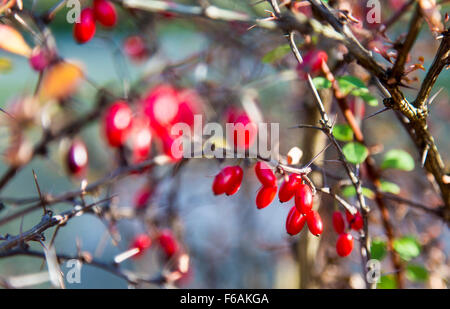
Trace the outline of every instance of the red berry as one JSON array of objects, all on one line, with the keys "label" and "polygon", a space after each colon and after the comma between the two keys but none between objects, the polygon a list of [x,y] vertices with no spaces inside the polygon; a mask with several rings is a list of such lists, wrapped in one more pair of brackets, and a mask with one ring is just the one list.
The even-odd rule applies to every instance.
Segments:
[{"label": "red berry", "polygon": [[342,212],[336,211],[333,214],[332,218],[333,226],[337,234],[340,234],[344,233],[345,228],[345,224],[344,219],[341,213]]},{"label": "red berry", "polygon": [[146,234],[138,234],[133,241],[131,248],[135,248],[139,249],[139,252],[135,255],[136,257],[140,255],[144,252],[151,246],[152,242],[151,238]]},{"label": "red berry", "polygon": [[363,220],[362,215],[358,212],[354,215],[353,215],[347,211],[346,212],[346,217],[347,221],[349,224],[350,228],[357,231],[363,228],[364,223]]},{"label": "red berry", "polygon": [[243,172],[241,167],[237,166],[228,166],[223,168],[219,174],[217,174],[214,180],[212,188],[215,195],[219,195],[225,193],[228,195],[232,195],[238,191],[240,187],[243,177]]},{"label": "red berry", "polygon": [[148,158],[151,150],[152,134],[148,119],[147,117],[138,117],[132,121],[131,139],[132,145],[131,144],[133,155],[133,162],[138,163],[144,161]]},{"label": "red berry", "polygon": [[94,0],[93,7],[95,18],[99,23],[106,27],[112,27],[116,24],[117,20],[117,15],[116,10],[113,4],[110,2],[106,0]]},{"label": "red berry", "polygon": [[295,235],[299,233],[302,229],[303,228],[306,221],[306,216],[303,215],[298,212],[295,206],[293,206],[290,211],[286,220],[286,227],[287,233],[291,235]]},{"label": "red berry", "polygon": [[144,60],[148,55],[148,50],[143,39],[139,36],[129,36],[124,42],[124,51],[126,55],[131,58],[131,60],[138,62]]},{"label": "red berry", "polygon": [[182,159],[183,155],[183,145],[182,140],[178,137],[170,134],[166,131],[161,131],[160,134],[160,139],[162,143],[162,150],[167,157],[174,162],[176,162]]},{"label": "red berry", "polygon": [[67,167],[69,171],[72,175],[78,175],[82,174],[85,170],[88,163],[88,154],[87,149],[84,143],[80,140],[74,140],[68,151],[66,161]]},{"label": "red berry", "polygon": [[296,192],[298,187],[301,183],[301,176],[294,174],[289,175],[289,179],[284,181],[280,187],[279,193],[278,194],[280,202],[284,203],[292,199]]},{"label": "red berry", "polygon": [[311,188],[306,184],[299,184],[297,188],[297,190],[295,194],[295,204],[297,208],[298,211],[302,214],[307,214],[311,211],[313,204],[313,196]]},{"label": "red berry", "polygon": [[232,178],[233,178],[234,172],[232,169],[223,168],[215,177],[212,187],[213,193],[216,195],[220,195],[226,192],[229,187],[229,183]]},{"label": "red berry", "polygon": [[118,147],[122,146],[125,142],[129,134],[131,126],[132,118],[132,112],[130,108],[126,102],[118,101],[111,105],[106,112],[104,120],[104,131],[109,144],[113,147]]},{"label": "red berry", "polygon": [[257,135],[257,126],[250,118],[245,112],[241,112],[241,114],[236,115],[235,119],[229,123],[233,123],[232,138],[233,138],[232,142],[237,150],[247,150],[255,143]]},{"label": "red berry", "polygon": [[159,135],[167,134],[175,120],[178,114],[179,106],[179,99],[177,90],[170,85],[163,84],[153,88],[144,100],[144,113],[150,118],[150,124],[155,132]]},{"label": "red berry", "polygon": [[310,231],[313,235],[318,236],[323,232],[323,223],[321,218],[318,212],[314,210],[312,210],[307,214],[306,215],[306,219],[308,227]]},{"label": "red berry", "polygon": [[96,28],[95,24],[94,11],[90,8],[86,8],[81,11],[80,18],[80,23],[75,23],[74,28],[74,33],[73,33],[75,40],[79,43],[85,43],[91,39],[94,36]]},{"label": "red berry", "polygon": [[176,240],[172,234],[170,230],[163,230],[160,234],[158,238],[159,243],[164,252],[168,258],[172,257],[178,250],[178,244]]},{"label": "red berry", "polygon": [[202,100],[199,95],[195,90],[191,89],[185,89],[178,92],[178,112],[173,122],[176,123],[185,123],[192,128],[194,125],[194,115],[201,115]]},{"label": "red berry", "polygon": [[35,47],[33,50],[29,59],[30,64],[32,68],[36,71],[40,72],[44,70],[49,65],[51,61],[51,57],[50,52],[49,53],[46,49],[42,49],[39,47]]},{"label": "red berry", "polygon": [[326,52],[322,50],[312,50],[305,54],[303,58],[303,62],[299,64],[298,63],[297,70],[300,76],[304,78],[306,77],[306,73],[310,73],[311,75],[315,75],[319,73],[321,70],[323,62],[324,64],[328,59],[328,57]]},{"label": "red berry", "polygon": [[336,245],[336,250],[339,256],[344,257],[348,256],[352,251],[353,247],[353,237],[351,234],[347,233],[343,233],[339,235]]},{"label": "red berry", "polygon": [[146,186],[144,187],[138,191],[134,198],[134,205],[136,209],[143,209],[148,203],[152,195],[152,190]]},{"label": "red berry", "polygon": [[233,166],[232,169],[233,174],[232,179],[231,179],[227,189],[226,189],[225,193],[230,196],[231,195],[235,194],[240,188],[243,178],[243,171],[241,167],[239,166]]},{"label": "red berry", "polygon": [[312,12],[311,5],[306,1],[303,1],[299,2],[294,2],[293,4],[293,8],[294,10],[303,14],[307,16],[308,17],[312,17]]},{"label": "red berry", "polygon": [[258,209],[261,209],[266,207],[270,204],[271,204],[275,197],[277,192],[277,188],[276,186],[272,187],[266,186],[262,186],[259,190],[256,197],[256,205]]},{"label": "red berry", "polygon": [[263,186],[272,187],[276,186],[277,182],[276,176],[275,175],[270,167],[264,162],[260,161],[256,163],[255,168],[255,172],[257,177],[262,184]]}]

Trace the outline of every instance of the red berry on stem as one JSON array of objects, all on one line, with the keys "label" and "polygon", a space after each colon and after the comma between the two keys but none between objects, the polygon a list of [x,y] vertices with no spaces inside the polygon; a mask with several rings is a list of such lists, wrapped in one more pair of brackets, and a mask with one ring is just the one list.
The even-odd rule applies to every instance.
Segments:
[{"label": "red berry on stem", "polygon": [[230,166],[223,168],[219,174],[217,174],[213,182],[212,188],[213,192],[215,195],[219,195],[224,193],[228,191],[230,192],[232,191],[231,186],[232,180],[234,179],[236,171],[235,171],[234,167]]},{"label": "red berry on stem", "polygon": [[152,88],[143,102],[145,115],[149,117],[151,126],[158,136],[167,135],[169,131],[175,120],[179,110],[179,99],[177,90],[170,85],[163,84]]},{"label": "red berry on stem", "polygon": [[158,241],[161,247],[168,258],[172,257],[178,250],[178,244],[176,240],[172,234],[170,230],[163,230],[160,234],[158,238]]},{"label": "red berry on stem", "polygon": [[296,205],[298,211],[302,214],[307,214],[311,211],[313,204],[313,196],[311,188],[306,184],[299,184],[297,188],[297,190],[295,194],[295,207]]},{"label": "red berry on stem", "polygon": [[94,0],[93,5],[93,7],[95,18],[99,23],[106,27],[112,27],[116,24],[117,20],[117,15],[116,10],[114,6],[110,1],[104,0]]},{"label": "red berry on stem", "polygon": [[143,209],[148,203],[150,199],[152,194],[152,190],[146,186],[145,186],[137,192],[134,198],[134,205],[136,209]]},{"label": "red berry on stem", "polygon": [[103,125],[105,134],[108,142],[112,147],[118,147],[122,146],[125,142],[129,134],[131,126],[132,120],[132,112],[130,108],[126,102],[118,101],[111,105],[106,112]]},{"label": "red berry on stem", "polygon": [[335,211],[333,214],[332,218],[333,226],[337,234],[341,234],[344,232],[345,228],[345,224],[343,216],[340,211]]},{"label": "red berry on stem", "polygon": [[232,133],[233,133],[232,138],[233,138],[232,142],[238,150],[248,149],[255,143],[257,135],[257,124],[253,123],[249,116],[244,112],[240,114],[234,116],[236,117],[230,122],[234,125]]},{"label": "red berry on stem", "polygon": [[336,250],[339,256],[344,257],[348,256],[352,251],[353,247],[353,237],[351,234],[347,233],[343,233],[339,235],[336,245]]},{"label": "red berry on stem", "polygon": [[275,175],[270,167],[264,162],[260,161],[256,163],[255,168],[255,172],[257,177],[262,184],[263,186],[272,187],[276,186],[277,182],[276,176]]},{"label": "red berry on stem", "polygon": [[88,154],[86,146],[81,140],[75,140],[71,145],[68,151],[66,161],[67,167],[69,171],[72,175],[78,175],[82,174],[85,170],[88,163]]},{"label": "red berry on stem", "polygon": [[86,8],[81,11],[80,18],[80,22],[74,24],[74,30],[73,34],[76,41],[81,44],[88,41],[94,36],[96,28],[95,22],[94,11],[90,8]]},{"label": "red berry on stem", "polygon": [[133,155],[133,162],[138,163],[144,161],[148,158],[151,150],[152,134],[148,119],[147,117],[138,117],[132,121],[131,139],[132,145],[131,144]]},{"label": "red berry on stem", "polygon": [[138,62],[144,60],[148,55],[148,50],[143,39],[139,36],[129,36],[124,42],[124,51],[126,55],[131,58],[131,60]]},{"label": "red berry on stem", "polygon": [[306,219],[308,227],[310,231],[313,235],[318,236],[323,232],[323,223],[321,218],[318,212],[314,210],[312,210],[307,214],[306,215]]},{"label": "red berry on stem", "polygon": [[256,197],[256,205],[258,209],[261,209],[266,207],[270,204],[271,204],[275,197],[277,192],[277,188],[276,186],[272,187],[266,186],[262,186],[259,190]]},{"label": "red berry on stem", "polygon": [[231,195],[235,194],[240,188],[243,178],[243,171],[241,167],[239,166],[233,166],[232,169],[233,174],[232,179],[231,179],[227,189],[226,189],[225,193],[230,196]]},{"label": "red berry on stem", "polygon": [[279,193],[278,194],[280,202],[284,203],[292,199],[294,196],[296,192],[298,187],[301,183],[301,178],[300,176],[295,174],[290,174],[289,179],[284,181],[280,187]]},{"label": "red berry on stem", "polygon": [[303,62],[298,64],[297,69],[298,73],[302,78],[306,78],[307,73],[310,73],[312,75],[316,75],[321,71],[323,63],[327,62],[328,58],[328,56],[326,52],[322,50],[312,50],[305,54],[303,58]]},{"label": "red berry on stem", "polygon": [[349,224],[350,228],[357,231],[363,228],[364,223],[363,220],[362,215],[358,212],[354,215],[353,215],[347,211],[346,212],[346,217],[347,221]]},{"label": "red berry on stem", "polygon": [[286,222],[286,229],[287,233],[291,235],[295,235],[299,233],[303,228],[306,221],[306,216],[303,215],[298,212],[295,206],[293,206],[290,211],[287,217]]},{"label": "red berry on stem", "polygon": [[134,256],[138,256],[141,255],[151,246],[152,242],[151,238],[146,234],[138,234],[133,241],[131,248],[135,248],[139,249],[139,252]]}]

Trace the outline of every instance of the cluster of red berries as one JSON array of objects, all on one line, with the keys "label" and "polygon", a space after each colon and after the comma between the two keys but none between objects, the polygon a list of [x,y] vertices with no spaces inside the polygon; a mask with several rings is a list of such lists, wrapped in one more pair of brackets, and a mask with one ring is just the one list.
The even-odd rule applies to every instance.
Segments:
[{"label": "cluster of red berries", "polygon": [[114,27],[117,21],[117,15],[116,10],[114,6],[110,1],[106,0],[94,0],[92,8],[88,7],[83,9],[80,14],[80,21],[74,25],[74,30],[73,34],[76,41],[81,44],[87,42],[92,39],[95,34],[96,30],[96,21],[105,27],[109,28]]},{"label": "cluster of red berries", "polygon": [[[173,235],[171,231],[166,228],[158,233],[156,240],[160,248],[163,252],[166,258],[169,259],[177,253],[179,252],[179,245],[176,239]],[[133,240],[130,247],[132,249],[138,249],[138,253],[135,254],[134,257],[137,258],[141,257],[151,246],[153,242],[151,238],[148,234],[138,234]]]},{"label": "cluster of red berries", "polygon": [[[138,163],[148,159],[150,154],[153,136],[158,138],[159,144],[164,153],[170,158],[175,161],[181,158],[181,153],[174,153],[173,145],[178,135],[172,134],[171,130],[173,125],[177,123],[184,123],[192,128],[194,123],[194,116],[201,113],[201,100],[195,91],[187,89],[179,90],[169,85],[161,85],[152,89],[144,98],[137,107],[135,116],[132,110],[128,103],[124,101],[115,101],[107,110],[103,119],[103,130],[108,144],[112,147],[123,147],[129,140],[129,145],[132,151],[133,162]],[[181,152],[181,143],[178,148]]]},{"label": "cluster of red berries", "polygon": [[[353,246],[353,236],[348,232],[346,232],[346,228],[344,219],[342,213],[338,211],[334,211],[332,218],[333,224],[334,229],[339,236],[336,243],[336,250],[339,256],[344,257],[348,256],[352,252]],[[346,211],[346,218],[349,225],[349,228],[358,231],[363,227],[363,219],[360,213],[358,212],[354,215]]]},{"label": "cluster of red berries", "polygon": [[[261,186],[256,196],[256,205],[259,210],[270,205],[278,192],[279,199],[282,203],[287,202],[295,196],[295,205],[291,208],[286,221],[286,229],[288,234],[295,235],[301,231],[306,222],[309,229],[312,234],[318,236],[323,232],[323,222],[318,212],[313,209],[313,193],[310,186],[303,182],[302,176],[295,174],[290,174],[282,184],[279,191],[278,190],[277,179],[271,168],[264,162],[258,161],[254,167],[256,176],[261,183]],[[233,195],[238,191],[241,185],[243,177],[243,172],[241,167],[237,166],[227,166],[220,171],[216,176],[213,182],[212,188],[214,195],[219,195],[225,193],[228,195]]]}]

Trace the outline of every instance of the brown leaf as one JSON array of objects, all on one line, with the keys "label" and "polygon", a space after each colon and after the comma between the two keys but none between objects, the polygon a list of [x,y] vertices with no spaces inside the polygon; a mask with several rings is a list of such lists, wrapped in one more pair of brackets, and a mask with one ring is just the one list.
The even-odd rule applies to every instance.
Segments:
[{"label": "brown leaf", "polygon": [[40,90],[40,98],[45,100],[52,99],[60,99],[66,97],[71,94],[75,91],[80,80],[83,76],[83,73],[80,67],[74,64],[66,62],[61,62],[56,64],[49,69],[44,76]]},{"label": "brown leaf", "polygon": [[12,27],[7,25],[0,24],[0,48],[12,53],[18,54],[27,57],[31,54],[31,49],[25,41],[20,33]]},{"label": "brown leaf", "polygon": [[419,0],[419,4],[422,10],[423,15],[429,26],[432,32],[441,32],[444,30],[444,26],[442,22],[442,17],[440,11],[439,12],[440,7],[441,6],[437,5],[436,0]]}]

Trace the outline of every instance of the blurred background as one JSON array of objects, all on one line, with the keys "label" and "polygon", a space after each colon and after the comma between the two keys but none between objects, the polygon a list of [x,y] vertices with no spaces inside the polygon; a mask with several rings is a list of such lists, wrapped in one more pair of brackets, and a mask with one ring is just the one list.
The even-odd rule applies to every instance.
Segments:
[{"label": "blurred background", "polygon": [[[65,21],[67,8],[59,10],[50,26],[60,55],[81,64],[90,81],[121,96],[125,81],[137,93],[143,93],[159,83],[173,82],[184,88],[195,89],[206,103],[208,121],[223,121],[224,106],[241,106],[243,89],[252,89],[265,122],[280,123],[280,153],[285,154],[296,145],[303,150],[302,164],[306,163],[327,144],[319,134],[302,129],[288,129],[300,123],[314,124],[317,116],[311,94],[304,83],[295,75],[296,60],[290,52],[274,58],[273,49],[286,43],[280,32],[247,28],[252,25],[209,21],[204,19],[124,10],[117,5],[119,23],[112,31],[98,27],[95,37],[85,45],[76,44],[72,36],[72,26]],[[340,258],[335,251],[336,234],[332,231],[331,215],[338,206],[329,196],[319,194],[316,198],[326,228],[319,239],[304,230],[293,238],[285,232],[285,220],[293,201],[281,205],[277,199],[268,207],[258,211],[254,200],[259,186],[253,171],[253,161],[243,161],[244,181],[238,194],[231,196],[214,196],[211,190],[212,181],[221,168],[238,162],[234,160],[191,159],[172,177],[164,176],[171,173],[172,166],[157,167],[150,172],[159,179],[152,184],[154,190],[147,211],[154,214],[159,226],[171,229],[190,258],[189,273],[175,285],[190,288],[364,288],[358,242],[350,257]],[[450,240],[448,228],[442,220],[421,211],[389,201],[389,210],[398,237],[413,236],[420,245],[420,253],[406,262],[420,266],[420,276],[412,271],[407,278],[407,288],[447,288],[450,273],[449,262]],[[72,220],[58,232],[54,245],[58,253],[77,254],[76,242],[96,259],[108,262],[116,255],[128,249],[135,234],[146,232],[145,222],[139,218],[119,220],[114,226],[120,236],[117,246],[112,243],[107,222],[92,214],[85,214]],[[29,164],[3,189],[1,196],[11,198],[38,197],[31,170],[36,172],[42,192],[57,194],[80,188],[80,180],[68,177],[61,159],[61,141],[52,144],[47,158],[38,157]],[[375,159],[380,163],[386,151],[396,148],[406,150],[418,162],[417,152],[409,137],[392,112],[388,111],[362,122],[362,128],[370,144],[376,146]],[[30,68],[28,59],[0,50],[0,60],[8,59],[8,65],[0,71],[0,107],[7,110],[16,99],[33,94],[39,75]],[[432,92],[444,88],[432,105],[428,123],[446,165],[450,164],[449,155],[450,110],[447,106],[450,80],[449,71],[443,71]],[[442,202],[417,162],[412,172],[388,170],[382,176],[400,187],[399,195],[435,208]],[[97,121],[81,131],[80,136],[86,144],[89,154],[88,183],[93,182],[115,169],[117,155],[106,145]],[[127,281],[105,271],[85,264],[82,269],[81,284],[66,282],[66,288],[129,288]],[[107,189],[118,196],[113,202],[120,208],[133,207],[134,199],[140,188],[147,183],[148,175],[140,174],[120,179]],[[0,277],[20,276],[41,271],[42,260],[23,256],[0,259]],[[157,274],[164,265],[160,250],[155,246],[138,259],[131,259],[120,264],[123,268],[148,275]],[[412,64],[422,55],[425,69],[429,68],[439,44],[424,24],[410,57]],[[98,89],[85,81],[65,108],[74,117],[81,115],[94,106]],[[208,2],[222,8],[244,12],[260,18],[267,17],[268,4],[241,0],[209,0]],[[39,210],[1,226],[0,233],[16,235],[38,223],[43,212]],[[142,37],[148,49],[148,56],[137,63],[123,52],[125,39],[137,35]],[[370,236],[381,245],[386,239],[378,210],[371,198],[367,200],[372,209],[370,216]],[[339,163],[335,162],[337,155],[331,148],[314,162],[333,174],[345,176]],[[318,48],[328,51],[330,68],[342,59],[342,48],[322,38],[312,37]],[[411,13],[407,13],[387,31],[393,41],[405,32]],[[336,105],[330,98],[329,89],[320,91],[332,115],[337,114],[337,123],[345,122]],[[378,100],[378,106],[370,106],[356,99],[356,104],[365,105],[365,116],[382,108],[382,98],[376,87],[369,86],[370,91]],[[54,5],[55,1],[25,1],[23,5],[43,13]],[[394,287],[390,276],[392,266],[389,258],[382,258],[382,273],[387,275],[380,287]],[[360,69],[355,63],[339,66],[334,75],[361,74]],[[382,1],[382,21],[388,19],[395,9],[392,1]],[[414,80],[404,92],[410,100],[414,98],[420,83]],[[1,130],[3,152],[8,148],[9,132],[5,125]],[[17,211],[19,206],[5,204],[0,216],[5,217]],[[315,172],[312,180],[329,185],[334,181]],[[37,129],[29,132],[30,141],[37,142],[41,132]],[[69,209],[69,204],[51,206],[56,213]],[[199,5],[202,1],[176,0],[178,4]],[[426,72],[419,70],[410,75],[422,80]],[[167,71],[160,68],[187,60]],[[361,1],[343,1],[357,8]],[[377,59],[384,67],[389,64],[378,54]],[[0,174],[9,166],[1,161]],[[49,281],[33,287],[51,287]],[[42,250],[40,244],[32,243],[31,248]],[[102,193],[87,198],[94,202]],[[66,273],[69,269],[62,262],[61,270]],[[450,6],[444,4],[441,10],[444,14]],[[52,229],[46,232],[47,242],[51,237]],[[356,205],[354,197],[349,196],[348,201]],[[28,42],[33,42],[32,38],[24,34]],[[91,1],[82,1],[82,7]]]}]

